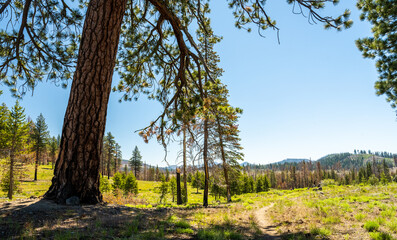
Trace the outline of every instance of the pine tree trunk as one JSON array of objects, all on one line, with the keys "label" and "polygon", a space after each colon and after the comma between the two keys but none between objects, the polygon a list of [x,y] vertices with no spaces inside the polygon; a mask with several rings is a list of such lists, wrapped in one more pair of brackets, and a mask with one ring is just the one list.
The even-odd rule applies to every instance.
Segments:
[{"label": "pine tree trunk", "polygon": [[52,169],[54,169],[55,155],[56,154],[52,154],[52,161],[51,159],[52,165]]},{"label": "pine tree trunk", "polygon": [[180,179],[180,171],[181,170],[177,169],[176,177],[177,187],[177,203],[178,205],[182,204],[181,188]]},{"label": "pine tree trunk", "polygon": [[184,190],[185,193],[184,198],[184,203],[186,203],[188,202],[187,185],[186,167],[186,133],[186,124],[184,124],[183,133],[183,172]]},{"label": "pine tree trunk", "polygon": [[13,152],[11,152],[10,155],[10,165],[9,182],[8,197],[11,201],[12,200],[14,188],[14,159],[15,157]]},{"label": "pine tree trunk", "polygon": [[227,202],[231,202],[231,193],[229,181],[228,176],[227,163],[225,154],[224,150],[223,137],[221,128],[220,124],[219,119],[217,119],[218,131],[220,144],[222,161],[223,162],[223,166],[225,181],[226,186],[227,190]]},{"label": "pine tree trunk", "polygon": [[110,162],[111,156],[110,152],[108,152],[107,165],[107,174],[109,180],[110,178]]},{"label": "pine tree trunk", "polygon": [[121,27],[127,0],[91,0],[88,7],[80,44],[79,55],[71,89],[69,101],[64,120],[59,154],[50,188],[44,197],[63,204],[71,196],[79,197],[81,203],[94,204],[102,202],[102,196],[99,190],[99,170],[101,155],[102,142],[105,128],[107,109],[118,46]]},{"label": "pine tree trunk", "polygon": [[203,156],[205,179],[204,186],[203,205],[205,207],[209,206],[208,205],[208,201],[209,183],[209,179],[208,160],[208,122],[207,117],[205,117],[204,124],[204,139]]},{"label": "pine tree trunk", "polygon": [[115,163],[114,161],[114,166],[115,170],[114,168],[114,173],[118,172],[117,169],[117,155],[115,159],[114,158]]},{"label": "pine tree trunk", "polygon": [[36,149],[36,155],[35,166],[34,181],[37,181],[37,175],[38,167],[39,155],[39,151],[40,150]]}]

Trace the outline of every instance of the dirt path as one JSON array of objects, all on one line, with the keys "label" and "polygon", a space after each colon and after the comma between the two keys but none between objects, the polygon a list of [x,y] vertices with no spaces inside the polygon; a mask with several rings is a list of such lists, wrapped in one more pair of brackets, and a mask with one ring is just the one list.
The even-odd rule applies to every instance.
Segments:
[{"label": "dirt path", "polygon": [[263,239],[275,240],[282,239],[279,235],[276,230],[276,227],[273,222],[270,218],[268,214],[268,210],[274,206],[273,202],[271,205],[258,209],[254,214],[256,220],[259,228],[262,231],[263,235]]}]

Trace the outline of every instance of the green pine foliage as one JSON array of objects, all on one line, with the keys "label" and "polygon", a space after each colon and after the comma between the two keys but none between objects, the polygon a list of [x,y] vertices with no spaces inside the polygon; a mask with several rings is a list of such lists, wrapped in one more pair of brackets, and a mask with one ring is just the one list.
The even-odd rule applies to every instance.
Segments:
[{"label": "green pine foliage", "polygon": [[125,178],[126,178],[125,174],[119,173],[121,172],[116,172],[113,177],[113,182],[112,184],[113,192],[116,196],[118,191],[119,190],[123,190],[125,186]]},{"label": "green pine foliage", "polygon": [[196,188],[197,190],[197,194],[200,188],[201,190],[204,186],[204,177],[203,173],[199,172],[201,171],[195,171],[197,172],[193,175],[192,180],[192,187]]},{"label": "green pine foliage", "polygon": [[125,181],[124,188],[123,188],[125,196],[126,195],[129,193],[138,194],[138,184],[136,179],[133,173],[130,173],[126,176]]},{"label": "green pine foliage", "polygon": [[46,123],[45,124],[45,119],[41,113],[39,113],[41,114],[37,117],[36,122],[34,125],[33,132],[32,132],[30,137],[32,140],[33,144],[33,148],[36,154],[35,165],[35,169],[34,180],[37,180],[37,172],[39,161],[40,158],[42,153],[44,152],[46,147],[47,147],[49,136],[48,127]]},{"label": "green pine foliage", "polygon": [[49,136],[48,127],[45,121],[45,120],[44,116],[40,113],[36,120],[35,126],[33,130],[33,135],[32,133],[31,138],[33,141],[33,148],[40,153],[42,151],[45,149],[48,141]]},{"label": "green pine foliage", "polygon": [[364,58],[376,59],[376,66],[379,73],[379,80],[375,83],[376,92],[379,96],[385,94],[387,98],[386,99],[394,109],[397,105],[397,47],[396,43],[397,33],[397,5],[395,1],[387,0],[358,0],[357,6],[362,12],[360,19],[365,20],[372,24],[372,29],[373,36],[365,38],[359,39],[356,42],[357,47],[362,53]]},{"label": "green pine foliage", "polygon": [[142,165],[142,157],[139,150],[137,146],[136,145],[133,151],[132,156],[129,163],[135,175],[135,177],[138,177],[139,172],[140,173]]},{"label": "green pine foliage", "polygon": [[161,178],[161,184],[159,188],[160,194],[160,200],[159,198],[160,203],[163,203],[164,202],[169,191],[169,183],[165,181],[165,177],[163,175]]},{"label": "green pine foliage", "polygon": [[100,176],[100,190],[102,193],[111,191],[111,187],[112,187],[110,184],[109,180],[106,178],[102,176]]},{"label": "green pine foliage", "polygon": [[10,111],[6,110],[5,106],[4,104],[2,109],[3,119],[7,118],[2,124],[2,129],[0,129],[0,133],[2,145],[4,149],[8,152],[8,157],[5,153],[6,158],[1,169],[3,173],[0,185],[3,190],[8,192],[9,199],[11,199],[15,191],[17,191],[19,184],[19,179],[23,176],[25,171],[22,164],[18,158],[22,152],[26,148],[26,144],[28,137],[28,124],[26,121],[23,107],[19,105],[19,100],[15,104]]},{"label": "green pine foliage", "polygon": [[175,200],[176,195],[177,191],[177,184],[176,179],[175,177],[171,177],[170,181],[169,182],[170,194],[171,192],[172,198],[172,202],[176,201]]}]

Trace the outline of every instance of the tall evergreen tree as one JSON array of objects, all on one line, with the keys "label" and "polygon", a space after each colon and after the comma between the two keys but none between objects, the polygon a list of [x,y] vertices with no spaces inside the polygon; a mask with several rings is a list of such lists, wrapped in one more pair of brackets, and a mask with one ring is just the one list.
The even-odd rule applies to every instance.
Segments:
[{"label": "tall evergreen tree", "polygon": [[1,106],[0,104],[0,156],[5,155],[6,155],[6,151],[7,139],[5,136],[7,127],[7,121],[9,117],[9,111],[5,103],[4,102]]},{"label": "tall evergreen tree", "polygon": [[138,174],[140,173],[142,165],[142,157],[139,150],[137,146],[136,145],[133,151],[132,156],[130,159],[130,164],[131,168],[134,172],[135,177],[138,178]]},{"label": "tall evergreen tree", "polygon": [[106,164],[107,166],[107,173],[108,179],[110,179],[111,171],[111,163],[113,159],[114,161],[115,149],[115,143],[114,136],[110,133],[112,132],[108,132],[105,138],[105,147],[106,153],[105,153],[107,160]]},{"label": "tall evergreen tree", "polygon": [[15,192],[18,182],[18,178],[22,175],[21,165],[17,166],[17,158],[21,152],[24,148],[28,137],[28,126],[25,118],[24,109],[19,105],[19,101],[16,101],[15,105],[12,108],[7,115],[7,118],[5,126],[0,132],[0,137],[1,135],[9,154],[9,155],[3,168],[4,173],[1,185],[3,189],[8,192],[8,198],[12,200],[13,193]]},{"label": "tall evergreen tree", "polygon": [[228,90],[218,80],[213,84],[209,84],[211,103],[211,112],[213,115],[214,120],[211,127],[214,128],[212,139],[213,144],[210,146],[221,156],[223,171],[226,187],[227,202],[231,202],[231,191],[229,177],[230,171],[239,171],[241,167],[238,161],[243,160],[243,155],[241,152],[242,148],[240,144],[238,125],[239,114],[241,114],[242,110],[238,108],[234,108],[229,104],[227,99],[228,95]]},{"label": "tall evergreen tree", "polygon": [[48,127],[46,123],[45,124],[45,119],[41,113],[40,114],[37,118],[34,126],[33,133],[31,137],[33,141],[33,148],[35,152],[36,157],[35,160],[35,164],[34,181],[37,181],[37,173],[38,169],[39,159],[41,156],[47,145],[48,140],[49,136]]},{"label": "tall evergreen tree", "polygon": [[[205,65],[202,55],[188,30],[189,24],[195,24],[200,28],[205,28],[206,24],[201,21],[201,13],[210,7],[207,2],[197,1],[156,1],[100,0],[80,1],[78,5],[83,12],[74,8],[70,1],[29,1],[8,0],[2,5],[0,15],[7,13],[9,17],[1,18],[2,23],[8,20],[14,24],[1,24],[0,79],[10,86],[14,94],[18,95],[19,86],[34,88],[37,82],[47,77],[55,81],[65,81],[73,78],[68,106],[65,114],[59,158],[56,165],[52,185],[44,197],[64,203],[67,198],[78,195],[84,203],[96,203],[102,201],[102,196],[99,190],[99,170],[102,139],[104,135],[108,101],[112,85],[112,79],[117,55],[119,60],[122,81],[129,83],[134,87],[128,87],[121,83],[119,89],[127,93],[126,100],[130,98],[129,93],[146,92],[144,88],[152,86],[158,72],[164,69],[166,90],[162,91],[163,99],[172,94],[179,95],[181,86],[186,84],[185,72],[192,64]],[[246,7],[246,0],[233,0],[228,3],[234,10],[238,28],[251,24],[256,24],[260,33],[269,28],[278,29],[266,10],[265,1],[258,1],[250,7]],[[288,3],[307,9],[310,18],[325,23],[325,27],[334,27],[339,29],[343,26],[348,27],[346,19],[348,13],[336,18],[321,16],[318,11],[324,8],[326,2],[338,2],[334,0],[314,1],[295,0]],[[81,30],[82,17],[85,16],[84,25]],[[72,78],[72,70],[76,70]],[[204,68],[208,76],[208,69]],[[122,43],[119,48],[119,39]]]},{"label": "tall evergreen tree", "polygon": [[57,139],[56,139],[54,135],[53,137],[49,139],[49,147],[51,159],[52,164],[52,168],[54,168],[54,166],[56,159],[56,154],[58,150],[58,146],[59,147]]},{"label": "tall evergreen tree", "polygon": [[115,156],[114,162],[114,166],[115,172],[118,172],[120,169],[122,159],[121,146],[117,143],[115,143],[115,151],[114,156],[115,154],[114,158]]}]

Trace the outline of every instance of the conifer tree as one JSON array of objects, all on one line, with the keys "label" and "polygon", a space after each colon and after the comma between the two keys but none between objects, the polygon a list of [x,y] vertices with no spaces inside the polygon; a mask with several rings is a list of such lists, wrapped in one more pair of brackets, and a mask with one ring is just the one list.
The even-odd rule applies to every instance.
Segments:
[{"label": "conifer tree", "polygon": [[197,191],[195,192],[198,193],[200,187],[201,189],[202,185],[202,177],[199,171],[197,171],[192,178],[192,187],[196,188]]},{"label": "conifer tree", "polygon": [[172,177],[171,178],[169,182],[170,189],[172,197],[172,202],[175,202],[175,199],[177,188],[176,178],[174,176]]},{"label": "conifer tree", "polygon": [[165,177],[163,176],[161,176],[161,184],[159,188],[160,192],[160,203],[161,203],[165,202],[167,193],[168,193],[169,183],[165,181]]},{"label": "conifer tree", "polygon": [[385,178],[387,182],[391,182],[391,177],[388,165],[387,164],[385,159],[383,159],[383,171]]},{"label": "conifer tree", "polygon": [[[229,177],[230,171],[239,171],[241,168],[238,161],[243,159],[243,155],[241,152],[242,148],[240,144],[238,125],[238,119],[242,111],[241,109],[232,107],[228,102],[228,91],[225,85],[222,84],[218,78],[213,82],[208,82],[206,86],[209,104],[209,110],[208,112],[210,120],[208,126],[211,130],[210,133],[210,143],[209,147],[214,156],[218,156],[222,161],[223,174],[225,180],[227,201],[231,202],[231,193]],[[210,53],[215,56],[210,59],[217,59],[216,55],[211,50]],[[217,69],[215,64],[211,62],[213,68],[222,71]],[[215,38],[210,42],[215,42],[219,39]],[[212,47],[207,49],[212,50]]]},{"label": "conifer tree", "polygon": [[58,144],[57,140],[54,135],[51,139],[50,137],[48,144],[49,144],[50,156],[51,156],[52,168],[54,168],[54,166],[56,159],[56,154],[58,150],[59,145]]},{"label": "conifer tree", "polygon": [[111,169],[111,167],[110,169],[112,159],[114,159],[115,143],[114,136],[110,133],[112,132],[108,132],[105,138],[105,145],[107,161],[107,173],[108,179],[110,179]]},{"label": "conifer tree", "polygon": [[5,103],[2,103],[2,105],[0,105],[0,137],[0,156],[6,155],[6,152],[7,138],[5,137],[7,125],[7,120],[9,116],[9,111]]},{"label": "conifer tree", "polygon": [[170,181],[170,174],[168,168],[166,168],[166,173],[165,177],[167,182]]},{"label": "conifer tree", "polygon": [[[108,101],[112,85],[112,79],[117,56],[122,80],[133,87],[128,87],[122,82],[117,88],[127,93],[125,99],[135,98],[128,93],[148,92],[144,89],[152,87],[158,75],[165,75],[165,91],[160,91],[163,99],[171,95],[180,95],[179,87],[186,84],[185,74],[191,65],[206,65],[202,55],[189,31],[189,26],[194,23],[200,28],[205,28],[206,24],[201,21],[204,10],[209,8],[208,2],[198,1],[157,1],[97,0],[83,1],[73,4],[69,1],[30,1],[6,0],[2,6],[0,15],[6,14],[11,17],[1,18],[0,79],[10,86],[15,95],[24,94],[17,91],[21,85],[33,89],[39,81],[45,78],[62,83],[73,78],[68,106],[65,114],[59,158],[55,167],[55,175],[50,188],[45,197],[63,203],[69,197],[78,195],[83,203],[96,203],[102,201],[102,196],[99,191],[99,174],[101,143],[104,135]],[[258,1],[250,7],[246,7],[246,1],[234,0],[229,3],[236,18],[236,27],[241,28],[254,23],[261,34],[268,28],[277,29],[275,23],[269,16],[265,9],[265,1]],[[306,9],[310,19],[322,22],[325,26],[339,29],[343,26],[348,27],[347,13],[335,18],[322,16],[317,12],[324,8],[326,2],[338,2],[331,0],[306,2],[302,0],[288,1],[286,2]],[[175,98],[171,97],[169,102],[173,104]],[[204,67],[207,76],[210,71]],[[5,24],[7,20],[14,24]],[[87,163],[80,164],[81,160]],[[83,20],[85,25],[81,28]]]},{"label": "conifer tree", "polygon": [[15,105],[12,108],[8,113],[6,123],[4,127],[0,132],[0,137],[1,135],[5,146],[10,154],[6,160],[5,165],[3,168],[3,178],[1,182],[1,186],[4,191],[8,192],[8,198],[12,200],[13,194],[16,190],[18,183],[18,179],[23,173],[21,164],[17,164],[17,158],[20,154],[24,148],[28,137],[28,127],[27,123],[25,119],[24,109],[19,105],[19,101],[16,101]]},{"label": "conifer tree", "polygon": [[129,173],[126,177],[124,187],[124,193],[126,196],[129,192],[130,193],[138,194],[138,184],[135,176],[131,173]]},{"label": "conifer tree", "polygon": [[270,184],[272,188],[276,188],[277,187],[277,183],[275,173],[272,169],[270,176]]},{"label": "conifer tree", "polygon": [[41,113],[40,114],[37,118],[34,126],[33,133],[31,137],[33,141],[33,148],[35,152],[36,157],[35,158],[35,164],[34,181],[37,181],[37,173],[39,161],[39,159],[42,153],[45,149],[46,148],[49,136],[48,127],[46,123],[45,124],[45,119]]},{"label": "conifer tree", "polygon": [[371,163],[369,161],[367,164],[366,179],[369,180],[369,179],[372,175],[373,174],[372,167]]},{"label": "conifer tree", "polygon": [[142,157],[139,150],[137,146],[136,145],[133,151],[132,156],[130,160],[130,164],[131,168],[134,172],[135,177],[138,178],[138,173],[139,175],[142,165]]},{"label": "conifer tree", "polygon": [[115,172],[118,172],[120,169],[122,158],[121,148],[119,144],[117,143],[115,143],[115,147],[114,160],[114,166]]}]

